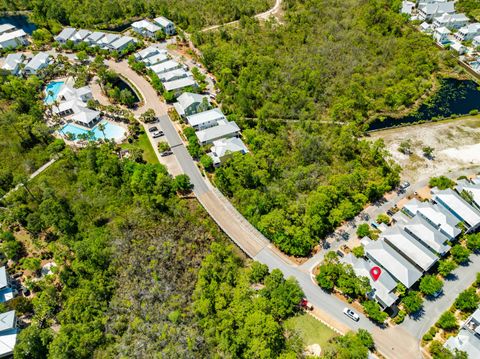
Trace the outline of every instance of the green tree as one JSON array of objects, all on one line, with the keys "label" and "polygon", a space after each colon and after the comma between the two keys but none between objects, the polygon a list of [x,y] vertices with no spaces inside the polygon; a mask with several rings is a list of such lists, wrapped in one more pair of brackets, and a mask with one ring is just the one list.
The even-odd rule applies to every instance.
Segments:
[{"label": "green tree", "polygon": [[475,233],[477,234],[471,234],[467,235],[466,241],[466,245],[468,249],[472,251],[476,251],[480,250],[480,233]]},{"label": "green tree", "polygon": [[438,189],[443,190],[448,188],[452,188],[455,186],[455,182],[447,177],[443,176],[439,176],[441,177],[434,177],[430,178],[429,183],[429,187],[434,188],[432,187],[437,187]]},{"label": "green tree", "polygon": [[168,143],[166,142],[160,141],[162,142],[158,142],[158,149],[160,153],[167,151],[171,150],[170,149],[170,147]]},{"label": "green tree", "polygon": [[412,154],[412,143],[410,139],[408,139],[401,142],[398,148],[399,152],[404,153],[402,154],[408,155]]},{"label": "green tree", "polygon": [[454,303],[455,307],[460,310],[468,313],[472,312],[477,308],[480,301],[480,297],[477,295],[476,290],[475,288],[469,288],[459,294]]},{"label": "green tree", "polygon": [[200,158],[200,162],[205,169],[205,170],[210,171],[213,169],[213,159],[209,156],[206,154]]},{"label": "green tree", "polygon": [[470,251],[469,249],[464,247],[459,244],[456,244],[451,248],[450,252],[454,261],[459,264],[466,263],[469,259]]},{"label": "green tree", "polygon": [[431,296],[441,291],[443,287],[443,281],[435,276],[436,275],[426,275],[421,279],[419,287],[420,291],[424,294],[428,296]]},{"label": "green tree", "polygon": [[269,273],[268,266],[259,262],[255,261],[251,264],[249,276],[251,284],[252,283],[261,283],[263,280],[268,274]]},{"label": "green tree", "polygon": [[357,336],[361,341],[365,347],[372,351],[375,349],[375,344],[372,336],[367,330],[363,329],[359,329],[357,333]]},{"label": "green tree", "polygon": [[433,148],[429,146],[426,146],[422,148],[423,154],[423,156],[429,159],[433,158],[433,154],[434,150]]},{"label": "green tree", "polygon": [[176,176],[174,180],[174,189],[179,192],[183,194],[186,194],[190,192],[193,188],[193,183],[192,185],[189,178],[187,174],[182,174],[177,176]]},{"label": "green tree", "polygon": [[390,222],[390,217],[387,215],[382,213],[378,215],[376,221],[379,223],[389,224]]},{"label": "green tree", "polygon": [[368,237],[370,237],[371,234],[370,227],[367,223],[361,223],[357,228],[356,233],[359,238]]},{"label": "green tree", "polygon": [[454,314],[450,311],[445,311],[441,316],[437,322],[436,325],[441,328],[447,331],[452,331],[458,329],[457,319],[456,318]]},{"label": "green tree", "polygon": [[316,278],[317,282],[321,288],[328,291],[332,291],[334,288],[340,275],[343,271],[343,267],[339,264],[333,263],[328,263],[328,262],[319,266],[319,272]]},{"label": "green tree", "polygon": [[440,260],[438,268],[438,273],[444,277],[448,276],[451,272],[457,268],[459,266],[452,260],[448,260],[442,259],[444,260]]},{"label": "green tree", "polygon": [[421,309],[423,304],[423,300],[419,293],[420,292],[413,291],[411,289],[407,295],[403,297],[402,301],[405,311],[409,314],[415,313],[417,312]]},{"label": "green tree", "polygon": [[370,300],[368,300],[362,303],[365,312],[368,317],[374,321],[378,323],[384,323],[388,316],[386,313],[381,310],[380,306],[377,302]]},{"label": "green tree", "polygon": [[53,331],[49,328],[41,329],[37,325],[33,324],[19,332],[14,349],[14,357],[21,359],[42,359],[47,357],[49,352],[48,347],[53,338]]},{"label": "green tree", "polygon": [[365,255],[364,247],[360,245],[361,246],[357,246],[352,249],[352,253],[358,258],[364,257]]}]

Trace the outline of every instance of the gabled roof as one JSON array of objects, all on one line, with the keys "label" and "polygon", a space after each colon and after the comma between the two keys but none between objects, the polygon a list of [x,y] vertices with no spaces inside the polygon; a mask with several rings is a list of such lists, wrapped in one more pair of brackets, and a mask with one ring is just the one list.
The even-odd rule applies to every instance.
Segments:
[{"label": "gabled roof", "polygon": [[0,35],[8,31],[10,31],[16,28],[15,27],[15,26],[11,24],[1,24],[0,27]]},{"label": "gabled roof", "polygon": [[435,18],[435,21],[442,22],[440,23],[460,22],[469,21],[469,19],[465,14],[461,13],[457,14],[457,13],[452,14],[446,13],[444,13],[440,16]]},{"label": "gabled roof", "polygon": [[1,43],[15,39],[17,39],[25,37],[27,35],[24,30],[21,29],[10,32],[7,32],[0,35],[0,43]]},{"label": "gabled roof", "polygon": [[158,53],[143,59],[143,62],[148,66],[152,66],[169,60],[169,56],[167,54],[163,53]]},{"label": "gabled roof", "polygon": [[131,37],[127,36],[123,36],[111,43],[110,44],[109,46],[114,49],[119,49],[128,44],[132,42],[135,42],[135,39]]},{"label": "gabled roof", "polygon": [[409,220],[404,226],[405,231],[427,246],[437,253],[442,255],[448,252],[451,247],[445,243],[450,239],[448,237],[438,230],[436,229],[428,222],[420,216],[416,216]]},{"label": "gabled roof", "polygon": [[420,8],[421,11],[428,15],[433,15],[439,13],[454,13],[455,11],[454,4],[453,0],[452,2],[435,3],[427,4],[421,7]]},{"label": "gabled roof", "polygon": [[475,209],[464,200],[455,192],[451,189],[441,190],[435,189],[432,189],[433,196],[433,200],[442,206],[460,220],[466,223],[470,227],[475,227],[480,224],[480,212]]},{"label": "gabled roof", "polygon": [[71,38],[71,40],[76,41],[82,41],[86,38],[91,34],[91,31],[83,29],[79,29]]},{"label": "gabled roof", "polygon": [[168,82],[184,78],[191,77],[193,77],[191,73],[186,71],[182,68],[176,68],[174,69],[166,72],[160,73],[157,75],[162,82]]},{"label": "gabled roof", "polygon": [[360,277],[366,277],[370,280],[370,285],[374,291],[377,298],[387,307],[391,306],[398,298],[394,293],[397,283],[391,275],[387,271],[383,271],[378,280],[374,281],[371,277],[370,271],[375,265],[371,262],[361,258],[357,258],[349,252],[343,259],[344,263],[351,265],[356,275]]},{"label": "gabled roof", "polygon": [[8,279],[7,275],[6,268],[7,267],[3,266],[1,267],[0,268],[0,289],[4,288],[8,286]]},{"label": "gabled roof", "polygon": [[130,25],[134,28],[141,29],[145,29],[149,31],[154,33],[161,30],[162,29],[158,26],[146,20],[141,20],[133,23]]},{"label": "gabled roof", "polygon": [[212,141],[224,137],[228,137],[236,134],[240,132],[240,129],[237,124],[233,121],[229,122],[225,121],[221,121],[218,125],[207,129],[195,132],[198,138],[202,143]]},{"label": "gabled roof", "polygon": [[208,96],[194,93],[186,92],[179,96],[177,100],[183,109],[187,108],[193,104],[196,103],[202,103],[205,98],[208,100]]},{"label": "gabled roof", "polygon": [[154,46],[150,46],[136,53],[135,56],[138,59],[146,59],[152,56],[159,54],[167,54],[167,51],[165,50],[161,50],[158,48]]},{"label": "gabled roof", "polygon": [[244,154],[249,152],[248,149],[240,138],[233,137],[233,138],[222,139],[214,141],[211,150],[214,156],[220,158],[224,156],[229,153],[240,152]]},{"label": "gabled roof", "polygon": [[413,199],[404,205],[403,209],[412,215],[420,215],[436,228],[440,229],[444,233],[452,239],[457,237],[461,233],[461,229],[456,226],[461,222],[444,208],[436,204],[432,204],[427,202],[421,202],[416,199]]},{"label": "gabled roof", "polygon": [[164,28],[168,26],[169,25],[173,25],[173,22],[162,16],[158,17],[153,20],[162,27]]},{"label": "gabled roof", "polygon": [[408,261],[404,258],[394,249],[382,240],[370,241],[361,239],[367,256],[374,262],[386,270],[397,280],[409,288],[422,276],[422,272],[417,269]]},{"label": "gabled roof", "polygon": [[453,351],[456,349],[466,352],[469,358],[480,358],[480,339],[472,333],[467,330],[462,328],[459,332],[457,336],[452,336],[448,338],[444,345],[447,348]]},{"label": "gabled roof", "polygon": [[226,118],[222,111],[218,108],[215,108],[210,110],[202,112],[189,116],[187,116],[187,121],[192,127],[196,126],[211,122],[217,122],[220,120],[226,120]]},{"label": "gabled roof", "polygon": [[50,57],[51,56],[47,53],[43,52],[39,52],[39,53],[35,55],[25,67],[26,69],[30,69],[35,71],[40,69],[44,66],[48,64]]},{"label": "gabled roof", "polygon": [[5,70],[13,71],[14,70],[18,67],[18,65],[24,61],[25,57],[22,53],[11,53],[13,54],[8,54],[2,67]]},{"label": "gabled roof", "polygon": [[437,262],[438,258],[436,255],[411,236],[404,230],[398,226],[394,226],[382,232],[381,237],[413,264],[417,266],[424,271],[427,271],[433,264]]},{"label": "gabled roof", "polygon": [[180,64],[173,60],[168,60],[170,61],[163,62],[152,66],[151,69],[153,71],[158,74],[159,73],[163,73],[180,67]]},{"label": "gabled roof", "polygon": [[451,33],[451,31],[447,28],[443,26],[441,27],[439,27],[435,29],[435,32],[440,34],[444,34],[447,35]]},{"label": "gabled roof", "polygon": [[16,323],[16,319],[15,312],[14,310],[6,312],[0,314],[0,333],[5,330],[7,330],[15,328]]},{"label": "gabled roof", "polygon": [[89,35],[86,39],[86,41],[93,42],[91,43],[96,43],[107,34],[103,33],[105,32],[93,32],[93,33]]},{"label": "gabled roof", "polygon": [[190,77],[185,77],[179,79],[167,82],[162,83],[166,91],[172,91],[180,89],[191,86],[194,87],[197,85],[194,79]]},{"label": "gabled roof", "polygon": [[121,36],[117,34],[107,33],[104,37],[99,40],[99,44],[106,45],[108,45],[119,39]]},{"label": "gabled roof", "polygon": [[467,183],[462,183],[456,186],[455,188],[458,193],[462,193],[462,191],[465,191],[471,194],[473,198],[473,201],[476,205],[480,207],[480,182],[476,184],[469,182],[465,182]]},{"label": "gabled roof", "polygon": [[70,39],[74,34],[76,31],[76,29],[71,27],[65,27],[54,39],[57,41],[66,41]]}]

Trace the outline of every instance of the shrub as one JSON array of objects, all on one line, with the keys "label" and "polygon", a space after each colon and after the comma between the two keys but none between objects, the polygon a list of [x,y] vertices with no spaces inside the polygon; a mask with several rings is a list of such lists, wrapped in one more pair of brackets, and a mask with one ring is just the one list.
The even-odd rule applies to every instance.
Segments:
[{"label": "shrub", "polygon": [[389,224],[390,222],[390,217],[388,215],[384,214],[379,214],[377,217],[376,221],[379,223]]},{"label": "shrub", "polygon": [[410,291],[402,300],[404,307],[405,310],[409,315],[418,311],[422,308],[423,300],[418,291]]},{"label": "shrub", "polygon": [[455,307],[456,308],[465,312],[469,313],[474,311],[477,307],[480,301],[479,297],[476,293],[476,289],[474,288],[470,288],[460,293],[454,303]]},{"label": "shrub", "polygon": [[439,176],[441,177],[434,177],[430,178],[429,183],[429,187],[434,188],[432,187],[437,187],[438,189],[443,190],[448,188],[452,188],[455,186],[455,182],[452,180],[444,176]]},{"label": "shrub", "polygon": [[472,251],[476,251],[480,250],[480,233],[475,233],[477,234],[472,234],[467,236],[466,243],[467,248]]},{"label": "shrub", "polygon": [[444,277],[448,276],[453,270],[457,268],[458,265],[453,261],[451,260],[441,260],[439,263],[438,270],[439,274],[440,274]]},{"label": "shrub", "polygon": [[352,253],[358,258],[366,256],[365,255],[364,247],[362,246],[357,246],[352,249]]},{"label": "shrub", "polygon": [[458,327],[457,321],[454,314],[449,311],[445,311],[441,316],[437,322],[436,325],[441,328],[447,331],[451,331],[457,329]]},{"label": "shrub", "polygon": [[433,295],[441,290],[443,286],[443,281],[440,279],[433,275],[426,275],[421,279],[419,287],[420,291],[424,294],[429,296]]},{"label": "shrub", "polygon": [[406,314],[407,313],[403,310],[400,310],[397,314],[397,315],[393,320],[393,321],[395,324],[399,324],[403,322],[405,318]]},{"label": "shrub", "polygon": [[363,307],[366,314],[369,318],[376,322],[380,323],[384,323],[388,316],[386,313],[381,310],[380,306],[377,302],[370,300],[368,300],[363,303]]},{"label": "shrub", "polygon": [[357,228],[356,233],[359,238],[364,238],[362,237],[370,236],[371,233],[369,225],[366,223],[361,223]]},{"label": "shrub", "polygon": [[250,269],[249,278],[251,283],[261,283],[268,273],[269,273],[268,266],[259,262],[255,261],[251,265]]},{"label": "shrub", "polygon": [[454,261],[459,264],[461,264],[467,262],[469,258],[470,253],[469,249],[464,247],[459,244],[456,244],[458,245],[453,246],[450,252],[452,256]]}]

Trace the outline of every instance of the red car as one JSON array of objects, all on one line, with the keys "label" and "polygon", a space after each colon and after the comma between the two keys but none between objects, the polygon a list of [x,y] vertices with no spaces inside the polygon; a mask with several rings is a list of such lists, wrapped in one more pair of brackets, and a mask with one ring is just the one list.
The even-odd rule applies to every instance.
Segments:
[{"label": "red car", "polygon": [[311,303],[310,304],[306,298],[303,298],[300,303],[300,306],[305,309],[308,310],[313,310],[313,305]]}]

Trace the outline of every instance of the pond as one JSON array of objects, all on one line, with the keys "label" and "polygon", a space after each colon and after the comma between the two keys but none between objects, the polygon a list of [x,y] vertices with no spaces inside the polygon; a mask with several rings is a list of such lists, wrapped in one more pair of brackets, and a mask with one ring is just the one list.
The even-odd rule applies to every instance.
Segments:
[{"label": "pond", "polygon": [[12,16],[1,17],[0,20],[0,24],[10,24],[20,29],[22,29],[27,33],[31,35],[32,33],[36,28],[34,24],[29,21],[28,16],[24,15],[14,15]]},{"label": "pond", "polygon": [[122,90],[126,89],[130,91],[135,99],[135,104],[136,104],[141,101],[140,100],[137,94],[129,83],[128,83],[120,77],[118,77],[118,78],[113,85],[114,87],[118,87],[121,91]]},{"label": "pond", "polygon": [[439,90],[430,100],[423,104],[413,113],[400,118],[386,117],[376,119],[370,123],[368,130],[377,130],[407,124],[411,124],[419,122],[428,122],[435,118],[447,118],[453,115],[466,115],[475,110],[480,110],[480,92],[478,88],[478,84],[474,81],[470,80],[460,80],[449,78],[443,80]]}]

